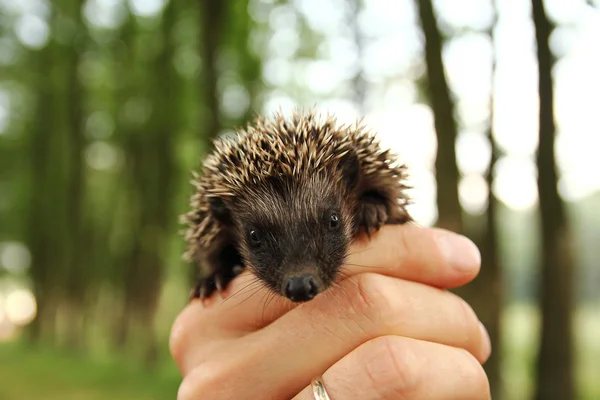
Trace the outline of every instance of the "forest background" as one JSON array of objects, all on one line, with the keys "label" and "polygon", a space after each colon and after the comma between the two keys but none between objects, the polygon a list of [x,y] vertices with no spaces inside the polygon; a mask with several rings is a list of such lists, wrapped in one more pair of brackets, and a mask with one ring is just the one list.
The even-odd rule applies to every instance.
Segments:
[{"label": "forest background", "polygon": [[173,399],[181,379],[169,356],[167,342],[172,321],[184,305],[193,279],[193,267],[180,261],[184,245],[177,216],[187,210],[191,186],[188,181],[210,147],[210,139],[244,125],[254,114],[314,107],[350,123],[361,117],[410,168],[414,202],[411,211],[421,225],[446,227],[471,237],[483,251],[481,276],[460,292],[473,306],[491,334],[494,352],[486,367],[495,399],[600,399],[600,249],[600,121],[597,114],[600,89],[600,2],[589,0],[370,0],[18,0],[0,0],[0,399]]}]

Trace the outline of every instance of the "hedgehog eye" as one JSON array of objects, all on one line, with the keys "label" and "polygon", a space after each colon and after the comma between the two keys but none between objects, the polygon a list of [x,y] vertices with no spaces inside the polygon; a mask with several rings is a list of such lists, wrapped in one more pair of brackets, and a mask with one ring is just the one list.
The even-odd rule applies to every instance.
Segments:
[{"label": "hedgehog eye", "polygon": [[334,212],[330,215],[329,226],[331,229],[335,229],[339,227],[340,222],[337,213]]},{"label": "hedgehog eye", "polygon": [[250,230],[249,234],[250,242],[253,247],[256,247],[260,245],[261,243],[261,238],[259,232],[256,230]]}]

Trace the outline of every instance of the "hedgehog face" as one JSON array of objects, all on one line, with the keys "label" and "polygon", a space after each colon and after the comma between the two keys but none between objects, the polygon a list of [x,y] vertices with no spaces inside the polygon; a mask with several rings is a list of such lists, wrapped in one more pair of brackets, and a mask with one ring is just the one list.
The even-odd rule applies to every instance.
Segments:
[{"label": "hedgehog face", "polygon": [[274,291],[296,302],[308,301],[332,285],[345,259],[352,236],[353,201],[349,199],[347,188],[340,179],[338,184],[331,185],[331,179],[315,175],[302,180],[282,179],[271,179],[249,190],[242,196],[236,199],[237,204],[229,208],[233,211],[230,216],[238,242],[239,251],[245,263],[261,281]]},{"label": "hedgehog face", "polygon": [[381,148],[376,138],[359,123],[354,126],[339,126],[333,117],[321,120],[312,112],[305,114],[294,113],[290,119],[279,113],[271,120],[259,117],[233,138],[216,140],[214,152],[205,159],[202,175],[194,173],[192,183],[196,189],[190,200],[191,210],[181,218],[188,226],[185,234],[188,245],[184,256],[188,261],[197,260],[203,267],[204,276],[199,282],[194,293],[201,297],[210,295],[211,291],[223,289],[236,276],[239,264],[248,267],[271,289],[295,301],[307,301],[333,284],[344,262],[351,239],[361,231],[377,230],[382,224],[403,223],[411,220],[405,208],[409,200],[404,192],[408,187],[402,182],[405,177],[405,166],[397,164],[395,155]]}]

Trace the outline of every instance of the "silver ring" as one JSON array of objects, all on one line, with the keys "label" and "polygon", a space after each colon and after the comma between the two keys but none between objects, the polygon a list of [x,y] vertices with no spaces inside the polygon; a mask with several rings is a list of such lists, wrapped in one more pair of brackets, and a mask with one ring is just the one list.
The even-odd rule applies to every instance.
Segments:
[{"label": "silver ring", "polygon": [[324,385],[321,376],[319,376],[312,379],[311,384],[313,391],[314,399],[317,400],[330,400],[330,398],[327,393]]}]

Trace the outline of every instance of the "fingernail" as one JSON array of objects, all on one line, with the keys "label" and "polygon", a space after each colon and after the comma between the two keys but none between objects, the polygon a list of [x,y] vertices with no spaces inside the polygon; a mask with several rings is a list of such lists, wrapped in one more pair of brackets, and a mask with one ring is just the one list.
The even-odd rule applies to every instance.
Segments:
[{"label": "fingernail", "polygon": [[491,346],[491,341],[488,333],[486,329],[483,324],[479,321],[479,325],[483,338],[483,347],[482,352],[484,356],[483,362],[487,361],[487,360],[491,354],[492,349]]},{"label": "fingernail", "polygon": [[481,256],[478,248],[473,242],[464,236],[451,233],[443,233],[438,238],[440,247],[451,266],[457,270],[465,272],[480,268]]}]

